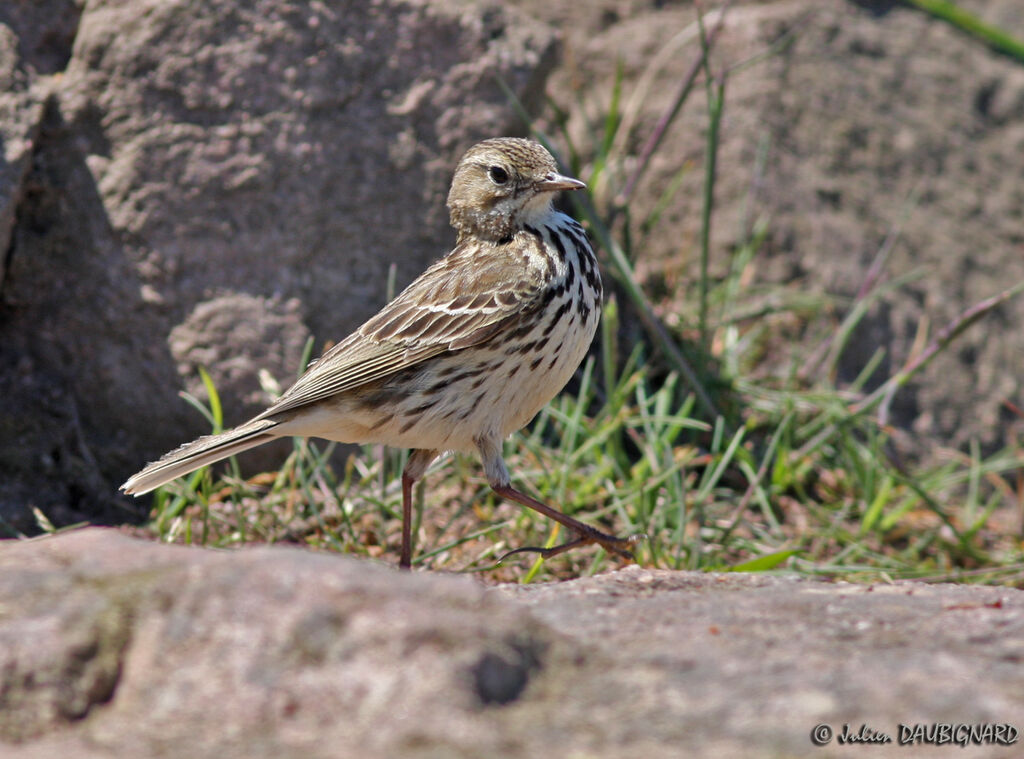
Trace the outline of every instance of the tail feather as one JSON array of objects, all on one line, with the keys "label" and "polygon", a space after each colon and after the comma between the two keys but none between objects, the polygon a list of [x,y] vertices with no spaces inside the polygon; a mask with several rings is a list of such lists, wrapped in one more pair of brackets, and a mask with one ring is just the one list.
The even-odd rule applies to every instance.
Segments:
[{"label": "tail feather", "polygon": [[278,425],[274,420],[262,419],[219,434],[201,437],[166,454],[128,479],[120,489],[129,494],[142,495],[170,481],[204,466],[266,442],[278,436],[271,430]]}]

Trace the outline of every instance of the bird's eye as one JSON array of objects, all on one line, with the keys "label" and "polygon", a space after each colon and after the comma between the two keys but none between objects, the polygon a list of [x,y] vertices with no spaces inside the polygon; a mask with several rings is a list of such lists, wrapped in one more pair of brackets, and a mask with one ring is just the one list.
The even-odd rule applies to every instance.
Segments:
[{"label": "bird's eye", "polygon": [[503,185],[507,183],[509,179],[509,174],[505,169],[499,166],[491,166],[488,170],[488,175],[492,182],[498,185]]}]

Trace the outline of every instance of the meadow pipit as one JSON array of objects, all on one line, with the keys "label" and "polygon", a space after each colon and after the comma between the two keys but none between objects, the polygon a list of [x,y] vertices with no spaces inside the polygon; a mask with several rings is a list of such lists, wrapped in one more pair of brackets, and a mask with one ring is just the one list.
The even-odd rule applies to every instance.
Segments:
[{"label": "meadow pipit", "polygon": [[523,548],[550,557],[573,547],[596,543],[620,557],[632,558],[629,548],[637,537],[622,539],[599,531],[513,488],[501,453],[503,439],[526,424],[566,384],[587,351],[599,321],[602,290],[598,264],[584,229],[572,218],[552,209],[554,192],[583,188],[583,182],[559,174],[553,157],[540,145],[527,139],[497,138],[478,143],[465,154],[456,170],[447,202],[458,237],[455,249],[432,265],[381,311],[316,361],[270,408],[236,429],[189,442],[146,467],[121,486],[126,493],[142,494],[202,466],[281,436],[313,436],[346,443],[377,443],[413,449],[402,475],[403,525],[400,567],[410,567],[412,486],[440,451],[478,451],[490,486],[499,495],[536,510],[570,529],[577,537],[551,549]]}]

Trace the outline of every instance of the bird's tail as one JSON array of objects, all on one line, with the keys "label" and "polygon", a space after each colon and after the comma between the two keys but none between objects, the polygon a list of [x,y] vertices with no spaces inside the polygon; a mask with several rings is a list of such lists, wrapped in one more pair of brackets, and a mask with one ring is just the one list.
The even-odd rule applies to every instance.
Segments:
[{"label": "bird's tail", "polygon": [[174,479],[204,466],[266,442],[278,436],[272,431],[278,422],[266,419],[256,420],[220,434],[201,437],[166,454],[128,479],[120,489],[129,494],[142,495]]}]

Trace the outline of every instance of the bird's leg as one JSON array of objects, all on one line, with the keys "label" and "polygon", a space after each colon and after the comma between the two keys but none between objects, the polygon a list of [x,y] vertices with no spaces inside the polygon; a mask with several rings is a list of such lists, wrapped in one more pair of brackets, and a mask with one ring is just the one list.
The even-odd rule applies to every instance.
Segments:
[{"label": "bird's leg", "polygon": [[644,536],[640,535],[621,538],[604,533],[561,512],[515,489],[510,484],[491,486],[499,496],[509,499],[535,510],[563,525],[577,534],[578,538],[551,548],[525,547],[513,550],[503,555],[502,559],[517,553],[536,552],[546,559],[574,548],[595,543],[602,546],[608,552],[630,560],[634,560],[634,555],[629,549]]},{"label": "bird's leg", "polygon": [[509,474],[500,454],[500,442],[478,438],[477,444],[482,456],[484,466],[490,485],[496,494],[532,509],[561,524],[576,534],[578,538],[551,548],[527,547],[516,549],[503,555],[501,559],[517,553],[528,552],[536,552],[546,559],[574,548],[595,543],[603,547],[608,552],[630,560],[634,560],[634,555],[629,548],[646,536],[638,535],[622,538],[607,534],[573,518],[552,507],[525,494],[512,487]]},{"label": "bird's leg", "polygon": [[437,450],[417,449],[412,452],[403,470],[402,477],[402,487],[403,509],[401,549],[399,567],[407,570],[411,568],[412,548],[412,490],[416,481],[422,477],[429,465],[437,455]]}]

